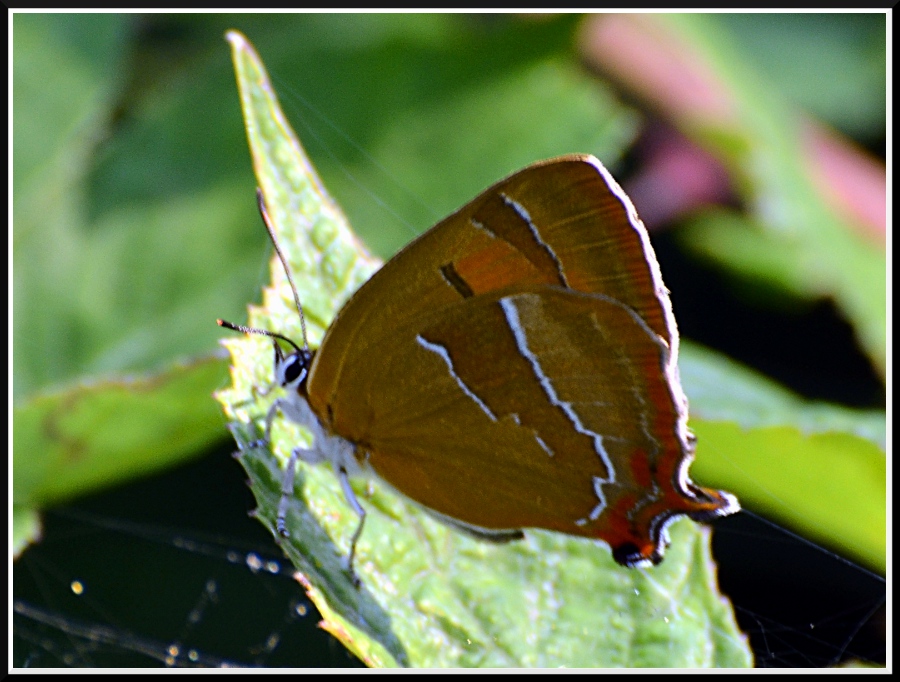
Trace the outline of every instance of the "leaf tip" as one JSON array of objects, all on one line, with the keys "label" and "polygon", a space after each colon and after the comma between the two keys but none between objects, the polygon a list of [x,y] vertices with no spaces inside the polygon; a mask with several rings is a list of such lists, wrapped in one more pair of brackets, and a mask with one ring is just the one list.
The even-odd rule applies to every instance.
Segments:
[{"label": "leaf tip", "polygon": [[231,45],[233,50],[237,51],[245,48],[249,43],[246,37],[239,31],[235,29],[229,29],[225,34],[225,38]]}]

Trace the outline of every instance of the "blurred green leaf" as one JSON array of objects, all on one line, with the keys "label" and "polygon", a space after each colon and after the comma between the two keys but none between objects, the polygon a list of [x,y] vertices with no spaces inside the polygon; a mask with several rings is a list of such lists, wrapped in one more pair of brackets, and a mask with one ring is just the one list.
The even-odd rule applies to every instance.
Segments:
[{"label": "blurred green leaf", "polygon": [[223,420],[210,396],[209,387],[223,384],[226,378],[226,366],[219,358],[211,358],[175,364],[167,371],[145,376],[97,380],[35,395],[12,412],[15,441],[13,456],[13,501],[16,505],[41,508],[84,494],[101,486],[156,471],[202,449],[223,427]]},{"label": "blurred green leaf", "polygon": [[823,196],[808,167],[807,124],[798,111],[755,72],[735,49],[727,31],[711,15],[661,15],[650,19],[672,44],[684,47],[699,70],[715,79],[708,84],[729,114],[710,119],[710,112],[677,113],[675,122],[684,132],[723,161],[752,218],[741,222],[741,230],[734,229],[739,219],[714,221],[701,214],[693,227],[678,233],[688,246],[723,267],[763,276],[770,284],[776,281],[795,295],[808,299],[831,298],[854,328],[860,344],[883,374],[886,360],[886,263],[884,251],[867,239],[831,207],[831,198]]},{"label": "blurred green leaf", "polygon": [[[528,61],[498,73],[490,81],[471,80],[464,83],[442,83],[443,100],[418,102],[388,119],[390,124],[368,149],[379,162],[378,168],[369,163],[350,167],[353,176],[363,187],[379,187],[379,176],[387,172],[405,192],[387,192],[392,210],[402,215],[423,216],[416,221],[419,231],[453,211],[491,183],[538,159],[569,153],[592,153],[612,164],[635,134],[636,119],[565,55],[549,55],[539,62]],[[345,192],[349,215],[360,222],[360,233],[380,252],[390,254],[409,240],[409,233],[388,237],[383,224],[376,224],[364,205],[367,199],[360,191]],[[424,212],[417,197],[429,197],[429,212]],[[440,159],[435,157],[434,149],[443,149]]]},{"label": "blurred green leaf", "polygon": [[39,511],[124,481],[148,475],[196,455],[223,432],[223,420],[210,396],[213,387],[224,385],[227,365],[219,358],[208,358],[174,364],[166,370],[138,377],[119,377],[82,383],[34,394],[13,409],[12,485],[14,512],[13,542],[18,551],[40,537]]},{"label": "blurred green leaf", "polygon": [[40,539],[42,529],[39,514],[31,508],[19,506],[14,504],[12,510],[12,528],[11,546],[13,557],[16,560],[29,544],[36,542]]},{"label": "blurred green leaf", "polygon": [[[884,135],[886,120],[885,37],[887,16],[881,12],[855,14],[837,13],[792,14],[788,13],[723,13],[716,18],[727,26],[742,52],[781,94],[832,125],[857,138],[877,138]],[[831,76],[837,73],[843,74],[839,79]]]},{"label": "blurred green leaf", "polygon": [[679,365],[693,414],[690,423],[698,438],[698,456],[693,470],[698,481],[734,492],[745,506],[792,528],[805,537],[821,543],[882,573],[886,570],[886,421],[884,412],[856,410],[801,399],[767,379],[712,352],[685,343]]},{"label": "blurred green leaf", "polygon": [[[340,202],[362,240],[383,258],[391,255],[412,238],[461,205],[491,183],[540,158],[572,152],[595,154],[611,165],[636,133],[637,116],[617,102],[611,90],[582,70],[572,56],[572,35],[579,18],[573,15],[539,20],[513,20],[507,16],[431,14],[353,17],[320,15],[296,27],[291,52],[276,50],[266,58],[292,119],[296,121],[306,146],[331,194]],[[328,69],[309,67],[328,63]],[[256,27],[244,26],[247,35]]]},{"label": "blurred green leaf", "polygon": [[[33,535],[37,510],[195,456],[224,432],[210,393],[225,381],[225,363],[213,357],[216,312],[197,317],[197,308],[221,295],[210,292],[210,281],[221,277],[217,261],[206,256],[203,239],[189,231],[173,239],[172,226],[226,217],[236,193],[218,188],[188,201],[119,206],[92,217],[89,188],[97,157],[111,132],[132,34],[131,20],[127,15],[15,14],[13,18],[14,167],[13,188],[13,392],[13,495],[19,519],[32,519],[17,526],[17,541]],[[195,331],[202,326],[207,343],[197,342]],[[206,359],[184,361],[175,359],[204,354]]]},{"label": "blurred green leaf", "polygon": [[42,385],[74,376],[72,367],[84,359],[84,329],[77,321],[82,311],[75,283],[81,274],[77,256],[81,253],[83,198],[81,190],[90,167],[91,155],[102,134],[115,92],[114,72],[125,48],[125,22],[117,15],[106,15],[106,19],[94,27],[102,38],[88,42],[80,30],[92,21],[76,15],[15,14],[14,18],[13,93],[13,231],[14,315],[13,342],[17,350],[13,368],[14,390],[17,398]]},{"label": "blurred green leaf", "polygon": [[[526,541],[501,548],[475,541],[432,521],[416,505],[405,503],[376,483],[366,495],[367,525],[358,547],[357,565],[364,587],[355,590],[342,562],[357,520],[329,469],[302,465],[287,519],[290,539],[276,538],[304,576],[329,629],[369,665],[462,666],[745,666],[750,660],[743,638],[737,633],[729,605],[715,591],[706,531],[686,522],[673,526],[673,546],[664,565],[648,571],[623,569],[614,563],[606,547],[552,533],[530,532]],[[304,302],[309,300],[317,326],[328,321],[328,292],[335,308],[375,265],[360,251],[335,206],[325,195],[285,120],[259,58],[243,36],[232,31],[231,41],[255,168],[283,246],[296,273]],[[251,444],[258,438],[268,399],[260,404],[258,387],[271,382],[272,354],[268,339],[237,338],[227,343],[233,354],[233,389],[219,393],[239,445],[258,505],[257,515],[273,532],[282,479],[281,464],[304,435],[284,420],[277,420],[272,441],[279,460]],[[250,323],[298,337],[296,314],[279,265],[273,261],[274,288],[265,290],[263,309],[251,309]],[[322,249],[342,265],[331,269],[316,254]]]},{"label": "blurred green leaf", "polygon": [[[88,376],[107,376],[122,372],[159,370],[179,358],[213,351],[218,334],[215,317],[239,312],[259,281],[261,238],[248,237],[247,217],[255,221],[253,193],[236,189],[250,186],[250,179],[237,185],[227,176],[215,185],[171,187],[188,168],[196,174],[212,154],[198,151],[175,172],[171,169],[181,158],[180,138],[204,139],[198,130],[207,125],[213,145],[219,125],[195,114],[204,110],[193,98],[211,95],[208,90],[171,87],[145,93],[136,110],[127,108],[128,64],[138,43],[135,15],[15,14],[13,20],[14,183],[13,188],[13,288],[14,398],[19,403],[38,390],[58,387]],[[98,179],[109,164],[115,165],[115,191]],[[122,186],[144,184],[143,196],[123,196]],[[215,83],[209,72],[198,75]],[[238,122],[238,107],[231,112]]]}]

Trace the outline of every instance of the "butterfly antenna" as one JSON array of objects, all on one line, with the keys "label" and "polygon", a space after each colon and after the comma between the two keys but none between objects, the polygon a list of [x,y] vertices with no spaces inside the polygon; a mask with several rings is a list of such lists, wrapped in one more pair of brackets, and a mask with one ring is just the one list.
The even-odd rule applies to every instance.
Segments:
[{"label": "butterfly antenna", "polygon": [[[293,294],[300,320],[303,342],[303,349],[308,355],[309,351],[305,318],[299,296],[286,259],[279,245],[270,216],[268,214],[261,188],[257,188],[257,200],[260,213],[267,230],[269,234],[275,250],[282,264]],[[274,336],[278,338],[284,338],[279,335],[268,333],[267,335]],[[296,348],[296,344],[291,344]]]},{"label": "butterfly antenna", "polygon": [[281,340],[292,346],[297,352],[301,352],[301,348],[293,341],[289,338],[280,334],[263,329],[253,328],[241,325],[234,324],[222,319],[217,319],[217,324],[222,327],[248,334],[255,334],[262,335]]}]

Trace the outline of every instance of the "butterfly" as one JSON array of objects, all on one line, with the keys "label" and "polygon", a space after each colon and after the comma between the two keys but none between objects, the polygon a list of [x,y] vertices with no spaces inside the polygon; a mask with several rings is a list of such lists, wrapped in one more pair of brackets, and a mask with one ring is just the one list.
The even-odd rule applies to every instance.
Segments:
[{"label": "butterfly", "polygon": [[348,559],[349,571],[367,514],[348,483],[354,475],[373,475],[448,525],[487,541],[504,542],[522,538],[524,529],[538,528],[607,542],[617,563],[630,567],[659,563],[668,542],[667,525],[682,514],[702,523],[740,510],[732,494],[698,486],[687,476],[696,441],[687,426],[687,403],[677,369],[679,338],[669,296],[646,231],[627,195],[596,157],[571,155],[536,163],[505,178],[406,246],[373,275],[343,306],[315,352],[308,347],[301,303],[260,192],[259,208],[291,285],[304,335],[300,344],[274,332],[218,321],[223,327],[273,338],[275,382],[286,390],[267,412],[265,442],[278,415],[308,428],[314,436],[312,448],[295,448],[286,467],[276,528],[284,536],[296,462],[330,463],[358,520]]}]

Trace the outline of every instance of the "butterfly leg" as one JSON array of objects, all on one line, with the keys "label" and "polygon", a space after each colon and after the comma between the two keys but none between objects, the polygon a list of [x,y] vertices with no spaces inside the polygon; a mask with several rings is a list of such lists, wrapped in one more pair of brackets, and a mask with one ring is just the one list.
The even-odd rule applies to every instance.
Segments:
[{"label": "butterfly leg", "polygon": [[312,465],[321,463],[324,459],[322,453],[315,450],[298,447],[293,449],[285,468],[282,482],[281,493],[276,520],[276,531],[283,537],[289,537],[289,533],[286,527],[286,516],[289,503],[294,491],[294,482],[297,462],[302,461]]},{"label": "butterfly leg", "polygon": [[287,529],[285,520],[290,499],[293,495],[295,474],[297,461],[303,457],[302,449],[296,447],[292,452],[285,469],[282,481],[281,495],[276,518],[276,530],[279,535],[283,537],[289,537],[289,533]]},{"label": "butterfly leg", "polygon": [[351,541],[350,551],[347,560],[347,568],[355,585],[359,588],[360,580],[356,574],[353,567],[357,543],[362,533],[366,517],[366,512],[357,499],[350,485],[347,470],[343,467],[335,464],[335,472],[339,480],[347,502],[359,517],[359,522]]},{"label": "butterfly leg", "polygon": [[[289,536],[286,524],[286,516],[291,497],[293,497],[296,466],[299,460],[313,465],[330,460],[348,503],[360,520],[351,540],[351,546],[346,566],[354,583],[358,588],[360,581],[353,568],[357,543],[362,533],[366,516],[366,512],[357,499],[349,483],[350,468],[356,463],[353,446],[347,440],[327,435],[304,399],[280,398],[273,403],[266,416],[264,440],[253,444],[259,446],[267,446],[271,440],[271,429],[275,416],[280,412],[288,420],[305,426],[313,432],[314,449],[300,447],[294,448],[286,465],[282,482],[281,493],[276,520],[276,532],[283,537]],[[353,474],[359,473],[354,469]]]}]

